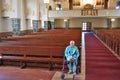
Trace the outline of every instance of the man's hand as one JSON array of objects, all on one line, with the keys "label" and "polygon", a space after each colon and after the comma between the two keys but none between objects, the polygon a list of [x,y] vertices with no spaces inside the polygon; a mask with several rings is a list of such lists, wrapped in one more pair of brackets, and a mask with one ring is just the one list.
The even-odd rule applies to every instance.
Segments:
[{"label": "man's hand", "polygon": [[71,61],[73,58],[73,56],[68,56],[67,59],[67,61]]}]

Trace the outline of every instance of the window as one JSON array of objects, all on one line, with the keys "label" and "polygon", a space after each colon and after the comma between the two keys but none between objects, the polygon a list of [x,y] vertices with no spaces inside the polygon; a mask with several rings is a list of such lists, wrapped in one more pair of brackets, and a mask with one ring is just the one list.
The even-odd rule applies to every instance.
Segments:
[{"label": "window", "polygon": [[85,22],[83,22],[82,26],[82,30],[87,30],[87,23]]},{"label": "window", "polygon": [[118,1],[116,7],[116,9],[120,9],[120,1]]},{"label": "window", "polygon": [[56,2],[56,10],[62,10],[62,3],[60,2]]}]

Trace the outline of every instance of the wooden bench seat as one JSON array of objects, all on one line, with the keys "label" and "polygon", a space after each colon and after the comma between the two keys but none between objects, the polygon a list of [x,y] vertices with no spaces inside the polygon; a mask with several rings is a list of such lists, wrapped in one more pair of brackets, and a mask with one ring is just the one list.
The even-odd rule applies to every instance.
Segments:
[{"label": "wooden bench seat", "polygon": [[51,30],[39,32],[33,32],[28,35],[33,35],[46,34],[56,34],[54,33],[62,34],[60,33],[65,34],[69,34],[76,33],[80,33],[82,31],[79,29],[71,29],[73,30],[67,29],[68,30],[64,29],[53,29],[55,30]]},{"label": "wooden bench seat", "polygon": [[[4,40],[22,40],[25,39],[23,40],[34,39],[54,39],[55,38],[64,39],[71,38],[69,39],[74,38],[80,38],[80,30],[74,30],[76,31],[69,30],[65,30],[65,32],[60,33],[56,33],[54,29],[53,33],[55,34],[51,34],[48,30],[48,32],[44,32],[43,34],[36,35],[32,35],[18,36],[11,36],[7,38],[1,38]],[[43,32],[38,32],[41,33]],[[47,33],[49,34],[46,34]],[[73,37],[73,35],[74,35],[74,36]]]},{"label": "wooden bench seat", "polygon": [[59,40],[63,41],[61,40],[65,41],[76,40],[80,40],[79,36],[77,39],[75,38],[70,37],[72,38],[69,37],[58,37],[60,38],[56,37],[52,38],[46,37],[43,38],[43,37],[39,38],[5,38],[1,40],[4,41],[27,41],[40,40],[53,40],[54,41]]},{"label": "wooden bench seat", "polygon": [[5,55],[7,56],[1,56],[1,60],[6,61],[22,61],[23,59],[23,57],[21,56],[9,56]]},{"label": "wooden bench seat", "polygon": [[73,30],[65,30],[61,31],[57,30],[53,31],[52,30],[41,33],[42,32],[33,35],[19,36],[16,37],[16,36],[5,38],[0,39],[2,40],[0,44],[0,57],[1,63],[4,63],[4,61],[16,61],[22,63],[21,68],[23,68],[27,66],[27,63],[45,63],[49,64],[49,68],[53,67],[54,64],[62,64],[64,59],[64,51],[66,46],[69,45],[69,41],[72,40],[74,40],[75,41],[77,46],[80,46],[80,34],[79,30],[71,31]]},{"label": "wooden bench seat", "polygon": [[119,32],[120,34],[120,29],[97,29],[99,30],[95,30],[95,32],[100,39],[112,50],[119,56],[120,54],[119,50],[120,44],[119,46],[120,36]]},{"label": "wooden bench seat", "polygon": [[[21,45],[26,46],[62,46],[66,47],[69,43],[69,41],[57,40],[56,41],[50,40],[49,41],[45,40],[34,40],[32,41],[5,41],[1,43],[0,44],[1,45],[6,45],[10,44],[11,45],[15,45],[20,46],[18,45],[23,46]],[[74,40],[76,41],[76,45],[79,46],[80,46],[80,42],[79,44],[80,41]]]},{"label": "wooden bench seat", "polygon": [[50,69],[52,68],[54,64],[62,64],[64,59],[63,56],[64,58],[64,51],[65,47],[51,46],[50,47],[44,46],[17,46],[9,45],[7,46],[0,46],[0,51],[1,57],[0,59],[2,62],[7,61],[17,61],[22,63],[21,68],[27,67],[26,66],[26,64],[30,62],[37,62],[48,63],[49,65],[49,69]]},{"label": "wooden bench seat", "polygon": [[[45,62],[49,64],[54,62],[51,62],[59,59],[59,61],[61,61],[64,59],[60,56],[63,56],[64,48],[65,47],[51,47],[37,46],[26,46],[28,47],[24,46],[12,46],[8,45],[10,46],[0,46],[0,51],[1,57],[0,59],[3,61],[7,61],[5,60],[10,61],[17,61],[25,63],[30,62]],[[61,54],[59,57],[61,58],[54,58],[53,55],[56,54]],[[55,59],[52,59],[53,58]]]}]

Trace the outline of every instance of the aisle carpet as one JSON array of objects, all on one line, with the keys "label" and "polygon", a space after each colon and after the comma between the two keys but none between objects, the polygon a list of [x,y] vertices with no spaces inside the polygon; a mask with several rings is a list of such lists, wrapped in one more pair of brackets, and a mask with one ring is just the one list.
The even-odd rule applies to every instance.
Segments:
[{"label": "aisle carpet", "polygon": [[111,51],[110,51],[95,37],[93,33],[85,33],[85,42],[86,58],[86,80],[120,80],[120,60],[119,60],[113,55]]}]

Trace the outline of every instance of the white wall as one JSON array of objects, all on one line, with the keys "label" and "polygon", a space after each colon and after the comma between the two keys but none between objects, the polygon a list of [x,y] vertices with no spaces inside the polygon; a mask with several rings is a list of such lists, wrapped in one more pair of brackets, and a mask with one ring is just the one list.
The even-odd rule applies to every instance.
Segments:
[{"label": "white wall", "polygon": [[[11,19],[9,18],[3,18],[4,15],[1,13],[4,13],[3,6],[2,2],[3,4],[3,0],[0,0],[0,32],[7,32],[12,31]],[[9,8],[7,13],[7,11],[5,11],[5,15],[9,16],[8,15],[8,12],[10,16],[9,10],[10,10]],[[6,4],[7,2],[7,0],[5,0]],[[9,3],[11,1],[9,0],[8,0]],[[8,4],[8,6],[9,6],[9,5]],[[5,9],[5,8],[4,7],[4,9]]]},{"label": "white wall", "polygon": [[38,7],[37,2],[39,0],[26,0],[26,18],[29,19],[37,20],[38,18],[38,10],[37,12],[38,8],[37,5]]},{"label": "white wall", "polygon": [[76,27],[77,28],[82,28],[82,24],[83,20],[79,18],[72,18],[71,20],[70,18],[70,23],[69,27],[72,28]]},{"label": "white wall", "polygon": [[[22,1],[25,1],[23,0],[2,0],[1,4],[2,8],[1,11],[2,9],[2,13],[1,18],[2,16],[1,21],[1,27],[0,32],[11,32],[12,30],[12,19],[10,18],[21,18],[22,22],[21,20],[22,31],[24,26],[25,26],[24,16],[22,15],[24,15],[24,11],[22,11],[24,6],[22,3]],[[4,11],[5,8],[6,11]],[[6,6],[7,4],[7,8]]]},{"label": "white wall", "polygon": [[0,2],[2,7],[1,8],[2,13],[2,17],[10,17],[11,16],[12,8],[12,0],[1,0],[1,2]]},{"label": "white wall", "polygon": [[19,4],[19,9],[17,10],[20,10],[16,12],[19,12],[19,16],[21,20],[21,24],[20,28],[21,26],[20,30],[26,30],[27,28],[26,27],[26,23],[25,10],[25,0],[17,0],[21,2],[17,3]]},{"label": "white wall", "polygon": [[12,23],[10,18],[2,18],[1,21],[2,19],[1,23],[1,27],[0,32],[11,32],[12,30]]},{"label": "white wall", "polygon": [[32,20],[31,19],[27,19],[26,22],[26,29],[31,30],[33,29],[32,22]]},{"label": "white wall", "polygon": [[[21,20],[21,30],[23,30],[32,29],[31,25],[31,21],[32,19],[35,20],[39,20],[39,19],[41,20],[42,28],[44,28],[44,21],[46,21],[48,20],[47,5],[43,3],[43,0],[0,0],[0,32],[7,32],[12,31],[12,26],[10,17],[11,18],[20,18]],[[82,28],[82,23],[84,20],[85,19],[86,22],[92,22],[92,26],[96,28],[102,27],[105,28],[107,27],[107,19],[105,18],[96,18],[99,17],[114,16],[119,18],[114,22],[113,22],[112,26],[114,27],[112,28],[119,27],[120,27],[119,22],[120,24],[120,10],[112,10],[112,9],[108,11],[106,10],[104,10],[100,9],[102,10],[97,11],[101,13],[98,14],[100,15],[95,18],[93,17],[94,18],[79,18],[82,17],[80,12],[82,11],[78,10],[75,10],[71,11],[73,10],[68,11],[66,10],[60,11],[50,12],[49,17],[54,19],[54,17],[58,19],[55,19],[55,28],[65,28],[65,23],[63,17],[70,18],[69,23],[70,28]],[[62,5],[66,7],[63,8],[66,9],[68,8],[68,4],[66,2]],[[3,11],[4,11],[3,8],[5,8],[7,10],[4,15],[2,15]],[[7,16],[10,18],[1,18],[5,16]],[[113,0],[109,0],[110,2],[108,3],[113,3],[111,2],[115,0]],[[114,2],[112,6],[116,4]],[[28,18],[28,21],[25,19]],[[7,2],[7,6],[5,6],[6,4]],[[74,17],[76,18],[73,18]]]},{"label": "white wall", "polygon": [[107,28],[107,18],[86,18],[85,21],[88,22],[92,22],[92,27],[95,28],[100,28],[98,27],[103,28]]},{"label": "white wall", "polygon": [[[82,28],[82,23],[83,21],[88,22],[92,22],[92,27],[95,28],[100,28],[98,27],[102,28],[106,28],[107,26],[107,18],[71,18],[69,23],[69,27],[72,28]],[[60,28],[65,28],[65,24],[64,19],[55,19],[55,28],[62,27]]]},{"label": "white wall", "polygon": [[55,19],[55,28],[65,28],[65,24],[64,19]]},{"label": "white wall", "polygon": [[[0,0],[0,7],[1,5],[0,9],[1,7],[0,11],[3,11],[2,12],[2,13],[0,12],[0,28],[0,32],[7,32],[12,31],[12,26],[11,19],[8,19],[11,18],[20,18],[21,20],[21,26],[20,24],[21,28],[20,27],[21,31],[31,29],[31,26],[28,26],[32,24],[28,21],[26,23],[26,18],[30,19],[29,18],[31,19],[29,20],[33,19],[31,20],[39,20],[40,18],[39,14],[40,14],[39,10],[40,11],[39,7],[41,6],[39,5],[40,3],[38,2],[43,0]],[[9,17],[9,18],[1,18],[2,17]],[[7,4],[7,8],[6,6]],[[4,11],[5,10],[7,11]]]},{"label": "white wall", "polygon": [[115,21],[112,22],[112,28],[115,28],[118,27],[116,28],[120,27],[120,23],[119,25],[120,21],[120,18],[116,18]]},{"label": "white wall", "polygon": [[120,29],[120,18],[118,19],[118,23],[117,27],[119,27]]},{"label": "white wall", "polygon": [[48,21],[48,8],[47,10],[48,4],[45,4],[43,0],[40,0],[40,15],[41,25],[42,23],[41,28],[44,28],[44,21]]}]

